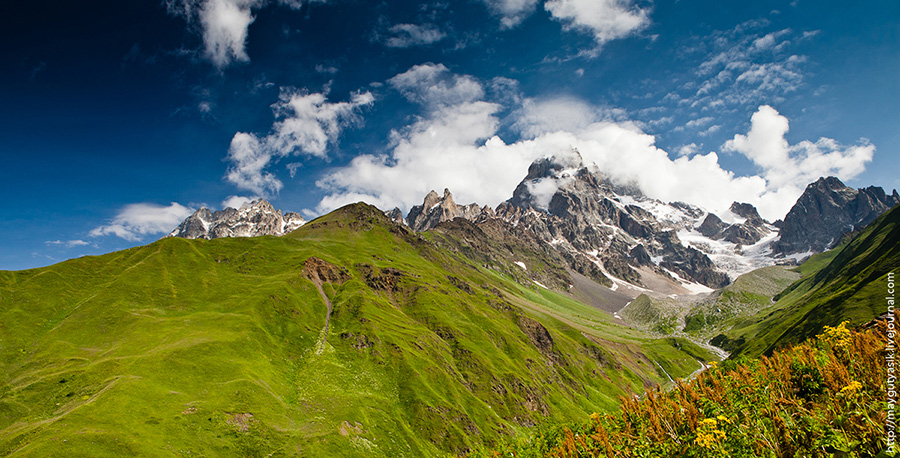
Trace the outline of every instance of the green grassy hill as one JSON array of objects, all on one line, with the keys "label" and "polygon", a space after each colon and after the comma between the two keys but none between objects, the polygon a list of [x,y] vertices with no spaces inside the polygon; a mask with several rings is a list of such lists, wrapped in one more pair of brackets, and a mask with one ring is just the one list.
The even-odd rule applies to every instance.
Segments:
[{"label": "green grassy hill", "polygon": [[830,252],[813,257],[798,268],[805,278],[794,283],[776,297],[777,303],[751,317],[738,321],[732,329],[714,339],[713,343],[732,351],[732,355],[744,354],[750,356],[769,354],[777,347],[800,342],[819,333],[825,325],[834,326],[847,319],[853,325],[861,325],[887,311],[885,299],[888,273],[895,271],[900,264],[900,207],[895,207],[882,215],[844,245]]},{"label": "green grassy hill", "polygon": [[205,240],[164,239],[146,246],[26,271],[0,273],[0,456],[436,456],[461,452],[546,421],[565,421],[617,406],[619,397],[694,371],[708,354],[684,340],[658,339],[618,326],[608,315],[547,289],[522,285],[391,223],[375,208],[356,203],[325,216],[286,236]]},{"label": "green grassy hill", "polygon": [[735,322],[753,315],[773,304],[773,298],[790,285],[801,278],[801,274],[792,268],[784,266],[768,266],[741,275],[731,284],[713,293],[707,298],[692,305],[691,309],[684,319],[684,332],[699,338],[707,339],[733,326]]},{"label": "green grassy hill", "polygon": [[570,424],[548,425],[529,435],[520,435],[498,446],[475,450],[469,457],[565,458],[582,457],[625,458],[640,457],[683,457],[706,458],[737,457],[799,457],[886,458],[899,456],[895,446],[888,448],[888,429],[885,420],[885,374],[888,369],[883,347],[888,335],[886,319],[866,329],[850,330],[843,325],[828,329],[820,336],[796,346],[776,351],[771,357],[729,359],[668,390],[649,389],[641,396],[628,399],[616,413],[596,413]]}]

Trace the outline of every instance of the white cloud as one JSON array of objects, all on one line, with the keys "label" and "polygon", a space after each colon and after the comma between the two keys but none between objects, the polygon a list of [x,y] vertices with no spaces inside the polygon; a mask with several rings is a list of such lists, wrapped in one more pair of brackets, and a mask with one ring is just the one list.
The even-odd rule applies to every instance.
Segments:
[{"label": "white cloud", "polygon": [[481,99],[485,94],[483,86],[471,76],[453,74],[442,64],[429,64],[417,65],[405,72],[397,75],[388,80],[388,83],[410,101],[432,107],[456,105]]},{"label": "white cloud", "polygon": [[255,19],[251,11],[266,4],[267,0],[166,0],[166,4],[170,13],[183,16],[189,24],[199,23],[204,44],[203,55],[219,69],[226,67],[235,61],[242,62],[250,60],[245,49],[249,26]]},{"label": "white cloud", "polygon": [[260,197],[254,196],[249,197],[247,196],[242,196],[232,195],[227,198],[221,202],[222,208],[232,208],[239,209],[243,204],[257,200]]},{"label": "white cloud", "polygon": [[781,102],[789,94],[801,88],[805,81],[803,70],[807,57],[788,53],[787,49],[806,39],[809,35],[796,33],[789,28],[763,34],[760,29],[770,25],[766,22],[752,21],[740,24],[731,30],[714,32],[703,38],[694,46],[687,47],[685,55],[701,53],[701,61],[697,63],[691,84],[684,84],[680,89],[686,91],[683,97],[675,95],[670,99],[705,112],[738,106],[753,107],[763,103]]},{"label": "white cloud", "polygon": [[495,136],[500,123],[495,114],[502,106],[481,100],[485,92],[481,84],[471,76],[453,74],[442,65],[427,64],[415,67],[389,80],[389,84],[410,100],[421,104],[427,113],[413,124],[392,133],[393,149],[389,155],[364,155],[354,158],[348,166],[336,169],[316,183],[331,193],[320,202],[317,211],[324,212],[352,202],[363,200],[383,208],[398,206],[405,210],[418,203],[430,189],[450,188],[458,201],[496,204],[508,198],[513,188],[525,174],[530,163],[543,153],[526,144],[511,147]]},{"label": "white cloud", "polygon": [[[204,43],[203,55],[218,68],[222,69],[235,62],[245,62],[250,60],[246,50],[249,26],[254,22],[253,10],[261,8],[273,2],[269,0],[166,0],[167,9],[172,14],[183,16],[190,24],[199,23]],[[303,0],[279,0],[278,4],[297,9],[302,6]]]},{"label": "white cloud", "polygon": [[196,210],[174,202],[167,206],[145,203],[129,204],[122,208],[108,224],[100,226],[90,231],[89,236],[94,237],[113,235],[131,241],[138,241],[147,235],[171,232],[175,227]]},{"label": "white cloud", "polygon": [[74,240],[62,241],[61,240],[47,241],[44,244],[58,246],[63,246],[66,248],[71,248],[81,246],[85,246],[90,245],[90,243],[79,239]]},{"label": "white cloud", "polygon": [[255,19],[251,12],[251,7],[259,5],[258,0],[207,0],[200,9],[199,17],[203,30],[204,46],[204,54],[217,68],[222,68],[234,61],[244,62],[250,60],[245,49],[249,26]]},{"label": "white cloud", "polygon": [[316,184],[331,192],[319,204],[318,211],[327,211],[348,203],[364,200],[382,208],[400,207],[405,210],[419,202],[430,189],[450,188],[459,202],[477,201],[494,205],[508,198],[512,188],[524,176],[531,161],[539,156],[539,152],[533,151],[524,154],[516,149],[507,147],[497,136],[484,141],[496,132],[499,123],[494,113],[499,109],[498,105],[482,101],[474,101],[440,108],[429,116],[400,131],[393,132],[395,147],[389,156],[362,155],[354,158],[348,166],[335,170]]},{"label": "white cloud", "polygon": [[237,132],[232,139],[228,154],[226,159],[231,163],[226,174],[226,180],[240,188],[259,194],[275,194],[283,187],[283,183],[274,175],[265,171],[272,159],[273,154],[259,138],[253,134]]},{"label": "white cloud", "polygon": [[599,47],[612,40],[626,37],[638,32],[649,25],[649,10],[639,8],[630,0],[548,0],[544,5],[546,10],[556,19],[562,22],[566,28],[586,31],[592,34]]},{"label": "white cloud", "polygon": [[238,187],[258,195],[274,195],[283,187],[283,183],[273,174],[266,170],[274,159],[298,155],[326,158],[328,145],[338,139],[344,127],[358,120],[356,112],[362,107],[370,105],[374,102],[374,96],[369,92],[351,94],[351,101],[330,103],[324,93],[308,93],[297,91],[285,91],[273,108],[277,119],[270,134],[263,138],[251,133],[238,132],[233,137],[227,158],[230,163],[226,176],[227,180]]},{"label": "white cloud", "polygon": [[[448,82],[440,91],[429,84],[397,85],[398,89],[422,91],[407,95],[430,109],[428,114],[409,126],[393,133],[393,149],[387,156],[364,155],[356,158],[348,165],[332,171],[316,183],[330,193],[318,204],[317,212],[325,212],[345,204],[362,200],[384,209],[399,207],[405,211],[418,203],[430,189],[450,188],[459,203],[475,202],[494,206],[508,198],[536,158],[578,150],[587,164],[593,163],[616,183],[637,185],[647,196],[665,201],[682,201],[696,204],[715,212],[726,211],[734,201],[755,204],[763,217],[772,220],[783,217],[808,183],[823,175],[833,174],[848,179],[861,172],[875,150],[868,143],[844,149],[829,138],[790,146],[784,139],[788,121],[769,107],[762,107],[752,120],[752,127],[748,135],[736,135],[724,150],[741,152],[761,166],[762,174],[751,176],[737,176],[720,166],[718,153],[697,154],[697,144],[685,145],[672,160],[667,152],[655,146],[655,138],[641,130],[636,123],[617,119],[576,99],[527,101],[514,114],[519,120],[516,124],[527,139],[508,144],[498,137],[499,121],[495,115],[502,106],[479,100],[469,100],[473,91],[468,84],[457,85],[452,81],[464,79],[477,83],[472,77],[444,74]],[[558,184],[548,181],[533,190],[546,198]],[[432,81],[431,73],[418,68],[419,81]],[[428,93],[443,101],[456,100],[453,104],[434,104],[428,100]],[[452,94],[451,87],[458,87],[461,94]],[[697,125],[707,125],[713,121],[705,119]],[[565,114],[554,121],[555,113]]]},{"label": "white cloud", "polygon": [[723,150],[737,152],[747,157],[760,168],[770,187],[774,189],[792,185],[801,186],[822,176],[834,175],[843,180],[853,179],[865,170],[865,164],[871,161],[875,150],[874,146],[863,140],[856,146],[844,147],[832,139],[822,138],[815,142],[803,141],[795,145],[790,145],[784,136],[789,131],[789,121],[772,107],[765,105],[760,107],[751,119],[751,127],[747,135],[736,135],[723,145]]},{"label": "white cloud", "polygon": [[330,65],[325,65],[320,63],[315,65],[315,71],[321,74],[335,74],[340,70],[336,66]]},{"label": "white cloud", "polygon": [[392,35],[386,38],[384,42],[386,46],[396,48],[406,48],[416,46],[428,45],[440,41],[447,35],[432,24],[397,24],[387,29]]},{"label": "white cloud", "polygon": [[691,156],[697,153],[699,146],[695,143],[690,143],[682,146],[678,148],[677,155],[680,156]]},{"label": "white cloud", "polygon": [[283,119],[273,125],[274,132],[267,139],[273,149],[283,156],[299,153],[324,158],[328,144],[337,138],[346,124],[357,121],[356,109],[374,103],[374,96],[369,92],[351,94],[351,101],[328,103],[324,93],[312,93],[288,92],[281,95],[280,101],[274,105],[276,116]]},{"label": "white cloud", "polygon": [[493,14],[501,17],[501,25],[505,28],[511,28],[516,26],[533,13],[538,0],[483,0]]},{"label": "white cloud", "polygon": [[522,107],[517,110],[513,127],[524,136],[528,138],[533,138],[543,133],[561,130],[566,131],[572,131],[583,128],[590,124],[602,118],[602,112],[597,108],[580,100],[570,97],[559,97],[539,100],[531,99],[523,100]]},{"label": "white cloud", "polygon": [[703,117],[701,118],[692,120],[686,123],[685,127],[693,129],[700,128],[711,123],[715,119],[711,117]]},{"label": "white cloud", "polygon": [[754,39],[751,46],[750,51],[755,52],[773,51],[778,52],[785,46],[789,44],[789,42],[785,41],[779,43],[778,39],[793,32],[789,29],[784,29],[779,31],[769,33],[761,37]]}]

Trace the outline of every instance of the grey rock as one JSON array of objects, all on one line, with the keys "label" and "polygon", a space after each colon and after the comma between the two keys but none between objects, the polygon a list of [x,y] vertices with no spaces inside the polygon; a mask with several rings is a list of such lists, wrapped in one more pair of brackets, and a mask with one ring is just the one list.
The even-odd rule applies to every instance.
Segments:
[{"label": "grey rock", "polygon": [[881,187],[873,187],[855,189],[848,187],[835,177],[827,177],[810,184],[786,216],[782,224],[779,241],[774,245],[775,252],[784,255],[811,252],[820,252],[834,247],[846,233],[862,228],[883,213],[900,202],[900,197],[895,189],[891,195],[887,195]]},{"label": "grey rock", "polygon": [[394,222],[398,224],[405,225],[406,223],[403,217],[402,212],[398,207],[393,208],[395,209],[385,212],[385,215]]},{"label": "grey rock", "polygon": [[701,224],[697,229],[704,236],[711,238],[716,238],[720,237],[722,233],[728,226],[717,216],[715,214],[709,213]]},{"label": "grey rock", "polygon": [[470,220],[475,220],[481,215],[484,209],[476,204],[462,205],[456,204],[453,199],[452,193],[446,188],[442,198],[433,190],[426,195],[422,205],[418,206],[413,206],[408,213],[406,220],[407,225],[415,231],[422,231],[430,229],[443,222],[451,221],[455,218],[460,217]]},{"label": "grey rock", "polygon": [[210,239],[224,237],[249,237],[265,235],[273,235],[280,236],[298,228],[306,222],[300,214],[292,212],[284,213],[276,209],[267,201],[262,199],[243,204],[240,209],[228,208],[213,212],[206,208],[201,208],[187,218],[174,230],[166,237],[179,237],[191,239]]}]

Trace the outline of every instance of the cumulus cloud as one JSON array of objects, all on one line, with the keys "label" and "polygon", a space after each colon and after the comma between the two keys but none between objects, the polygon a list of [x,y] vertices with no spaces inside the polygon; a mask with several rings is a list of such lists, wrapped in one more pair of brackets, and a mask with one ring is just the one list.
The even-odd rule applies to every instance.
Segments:
[{"label": "cumulus cloud", "polygon": [[233,195],[227,198],[221,202],[222,208],[232,208],[239,209],[243,204],[251,202],[260,198],[252,195],[253,197]]},{"label": "cumulus cloud", "polygon": [[[255,21],[253,10],[261,8],[273,2],[269,0],[165,0],[169,13],[184,17],[189,24],[199,24],[204,44],[203,55],[220,70],[235,62],[245,62],[249,60],[246,50],[249,26]],[[278,0],[278,4],[297,9],[303,5],[303,0]]]},{"label": "cumulus cloud", "polygon": [[249,60],[245,47],[247,39],[249,25],[255,20],[252,10],[266,4],[267,0],[167,0],[168,12],[183,16],[191,24],[199,24],[204,43],[203,56],[220,69],[234,62],[244,62]]},{"label": "cumulus cloud", "polygon": [[556,19],[562,22],[566,28],[585,31],[591,33],[599,46],[615,39],[623,38],[638,32],[649,25],[649,10],[637,7],[632,0],[548,0],[544,5],[546,10]]},{"label": "cumulus cloud", "polygon": [[598,108],[575,98],[565,96],[545,99],[528,99],[524,100],[521,107],[516,111],[513,128],[526,137],[533,138],[545,132],[558,131],[572,131],[583,128],[601,118],[603,113]]},{"label": "cumulus cloud", "polygon": [[405,210],[420,202],[427,191],[433,189],[450,188],[461,203],[475,201],[494,205],[508,198],[512,190],[525,174],[530,163],[542,153],[526,143],[511,147],[495,136],[500,124],[496,114],[501,105],[481,100],[485,92],[483,86],[471,76],[453,74],[442,65],[427,64],[414,67],[389,80],[389,84],[408,99],[422,105],[426,114],[414,123],[392,133],[393,150],[387,155],[364,155],[356,157],[349,165],[333,171],[316,183],[330,193],[320,202],[317,211],[324,212],[352,202],[363,200],[383,208],[401,207]]},{"label": "cumulus cloud", "polygon": [[871,161],[875,150],[874,146],[863,140],[858,145],[847,147],[841,145],[833,139],[821,138],[817,142],[803,141],[795,145],[790,145],[784,137],[789,129],[788,119],[780,114],[772,107],[764,105],[751,118],[751,127],[747,135],[737,134],[723,145],[723,150],[741,153],[752,161],[760,168],[770,187],[775,189],[792,185],[803,185],[822,176],[834,175],[843,180],[854,178],[864,171],[866,163]]},{"label": "cumulus cloud", "polygon": [[[866,143],[846,148],[829,139],[789,145],[784,138],[788,121],[769,107],[761,107],[752,120],[752,126],[747,135],[737,135],[723,147],[725,151],[742,153],[760,166],[761,174],[740,177],[722,167],[717,153],[698,154],[696,144],[687,145],[673,155],[655,146],[655,137],[642,131],[639,125],[573,98],[537,101],[526,100],[513,116],[523,139],[509,144],[499,138],[498,104],[471,98],[480,92],[471,86],[479,82],[470,76],[453,74],[440,67],[414,68],[395,79],[394,87],[426,108],[427,115],[392,134],[393,150],[384,155],[362,155],[348,165],[331,171],[316,184],[328,192],[315,210],[325,212],[360,199],[385,209],[397,206],[404,210],[419,203],[430,189],[450,188],[458,202],[495,205],[509,198],[513,190],[526,174],[529,165],[537,158],[579,151],[587,164],[594,164],[615,183],[637,185],[647,196],[665,201],[688,201],[718,213],[727,210],[734,201],[756,204],[762,216],[771,220],[783,217],[808,183],[823,175],[836,175],[844,180],[860,174],[875,149]],[[548,198],[559,183],[549,181],[537,184],[533,192]],[[708,125],[712,120],[703,119],[699,124]]]},{"label": "cumulus cloud", "polygon": [[279,192],[284,185],[275,175],[267,170],[273,159],[300,155],[325,158],[329,144],[337,140],[345,126],[358,121],[357,110],[374,103],[374,96],[369,92],[351,94],[351,100],[344,102],[328,102],[325,94],[291,90],[282,92],[279,102],[272,106],[277,120],[273,125],[271,133],[261,138],[255,134],[239,132],[234,135],[226,159],[230,163],[225,179],[240,188],[258,195],[271,195]]},{"label": "cumulus cloud", "polygon": [[258,0],[208,0],[202,7],[200,13],[200,20],[203,30],[204,46],[204,55],[217,67],[222,68],[234,61],[244,62],[250,60],[245,49],[249,26],[255,19],[251,12],[251,7],[259,4]]},{"label": "cumulus cloud", "polygon": [[446,34],[432,24],[397,24],[387,29],[391,35],[384,40],[384,44],[389,47],[398,48],[405,48],[428,45],[439,41],[446,37]]},{"label": "cumulus cloud", "polygon": [[516,26],[533,13],[537,4],[537,0],[483,0],[491,12],[501,18],[501,25],[505,28],[511,28]]},{"label": "cumulus cloud", "polygon": [[129,204],[122,208],[108,224],[100,226],[90,231],[89,236],[94,237],[113,235],[131,241],[139,241],[145,236],[153,234],[167,233],[171,231],[187,217],[192,214],[195,210],[177,203],[173,202],[168,206],[144,203]]},{"label": "cumulus cloud", "polygon": [[471,76],[453,74],[442,64],[435,64],[429,63],[415,66],[406,71],[391,78],[387,81],[392,87],[400,92],[407,100],[424,105],[432,109],[443,106],[451,106],[469,102],[483,98],[485,94],[483,85]]}]

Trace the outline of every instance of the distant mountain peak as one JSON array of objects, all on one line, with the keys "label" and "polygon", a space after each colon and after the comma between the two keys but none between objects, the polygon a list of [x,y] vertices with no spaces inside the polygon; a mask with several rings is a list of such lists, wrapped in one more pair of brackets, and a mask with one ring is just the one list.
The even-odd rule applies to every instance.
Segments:
[{"label": "distant mountain peak", "polygon": [[583,168],[585,165],[582,157],[576,149],[573,149],[568,152],[545,157],[537,159],[529,166],[528,173],[523,181],[552,177],[565,170],[577,170]]},{"label": "distant mountain peak", "polygon": [[224,237],[249,237],[265,235],[273,235],[280,236],[302,226],[306,221],[297,213],[290,212],[284,213],[280,210],[276,210],[272,204],[264,199],[259,199],[244,203],[239,209],[230,207],[214,212],[205,207],[198,210],[187,218],[174,230],[166,237],[178,237],[192,239],[210,239]]},{"label": "distant mountain peak", "polygon": [[882,188],[873,186],[866,188],[854,189],[845,185],[837,177],[823,177],[808,185],[796,203],[785,217],[781,227],[780,239],[774,246],[776,252],[784,256],[803,257],[832,248],[839,243],[843,235],[863,227],[871,222],[880,215],[900,202],[896,189],[891,195],[887,195]]},{"label": "distant mountain peak", "polygon": [[442,198],[433,190],[428,193],[424,199],[422,205],[413,206],[409,211],[406,220],[406,224],[415,231],[423,231],[434,227],[441,223],[460,217],[473,220],[485,213],[492,215],[493,211],[488,207],[481,207],[477,204],[462,205],[456,204],[449,189],[445,188]]}]

